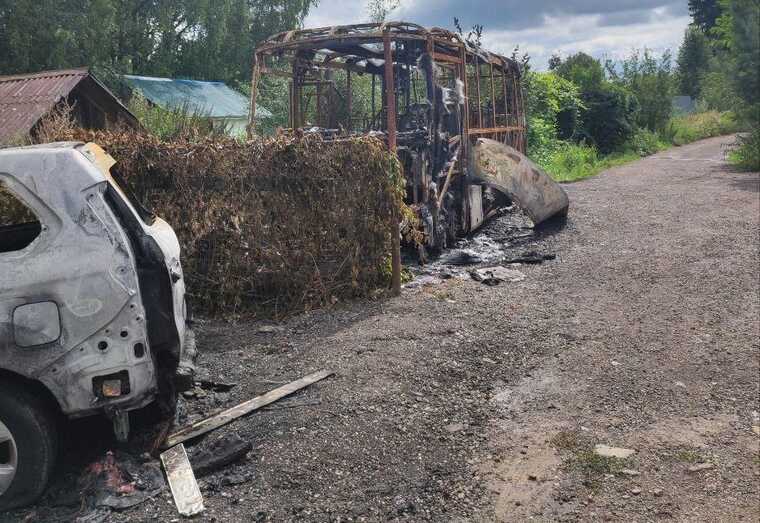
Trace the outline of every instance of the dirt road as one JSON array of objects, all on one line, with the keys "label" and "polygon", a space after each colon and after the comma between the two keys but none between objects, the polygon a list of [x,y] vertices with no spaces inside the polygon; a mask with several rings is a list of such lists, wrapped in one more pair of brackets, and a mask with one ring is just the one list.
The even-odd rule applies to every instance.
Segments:
[{"label": "dirt road", "polygon": [[[201,480],[209,521],[510,521],[601,520],[756,521],[760,491],[759,433],[760,271],[758,266],[760,199],[759,174],[733,173],[722,160],[722,147],[730,138],[718,138],[675,149],[567,187],[571,200],[570,218],[563,229],[521,249],[556,254],[556,261],[518,267],[527,279],[492,287],[457,277],[436,285],[405,290],[401,298],[343,305],[294,318],[279,329],[261,329],[259,323],[204,321],[197,328],[207,377],[238,384],[230,393],[211,393],[185,402],[190,418],[247,398],[320,368],[333,368],[337,375],[284,402],[221,430],[253,441],[254,450],[248,461]],[[172,520],[177,514],[166,493],[127,512],[108,515],[106,521]],[[44,519],[63,514],[51,496],[42,506],[12,516]],[[598,457],[592,450],[597,443],[636,451],[626,460]],[[106,450],[103,442],[87,459]]]}]

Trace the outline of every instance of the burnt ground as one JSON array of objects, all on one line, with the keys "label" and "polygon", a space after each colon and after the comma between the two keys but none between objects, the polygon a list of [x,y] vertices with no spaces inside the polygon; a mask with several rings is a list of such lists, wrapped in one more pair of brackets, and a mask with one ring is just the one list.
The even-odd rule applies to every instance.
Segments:
[{"label": "burnt ground", "polygon": [[[399,298],[344,304],[296,317],[272,330],[255,321],[200,321],[197,326],[205,377],[238,384],[230,391],[183,400],[189,419],[239,402],[321,368],[335,369],[336,375],[213,434],[198,446],[233,432],[254,444],[248,459],[200,480],[207,509],[200,521],[560,521],[600,520],[757,521],[760,492],[759,434],[760,275],[759,260],[760,179],[757,173],[733,173],[723,160],[723,147],[731,138],[716,138],[669,151],[565,187],[571,196],[571,215],[563,228],[506,246],[506,255],[531,250],[558,256],[543,264],[518,266],[527,279],[491,287],[462,278],[406,289]],[[79,431],[60,475],[72,474],[113,446],[101,424]],[[119,513],[89,513],[89,521],[169,521],[178,517],[167,491],[131,510]],[[3,516],[10,520],[70,520],[76,499],[63,508],[51,493],[40,506]],[[599,458],[591,450],[598,443],[635,450],[627,460]]]}]

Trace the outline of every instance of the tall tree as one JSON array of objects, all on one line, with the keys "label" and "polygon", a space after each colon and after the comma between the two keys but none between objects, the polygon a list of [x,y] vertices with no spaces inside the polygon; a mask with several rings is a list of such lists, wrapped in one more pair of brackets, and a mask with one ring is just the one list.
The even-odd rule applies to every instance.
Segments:
[{"label": "tall tree", "polygon": [[678,83],[680,94],[687,95],[695,99],[700,96],[703,79],[709,69],[710,55],[709,45],[703,31],[696,27],[688,27],[684,36],[684,40],[679,50],[677,59],[678,73]]},{"label": "tall tree", "polygon": [[689,0],[689,10],[693,20],[693,24],[700,28],[706,33],[715,26],[718,18],[721,14],[720,0]]},{"label": "tall tree", "polygon": [[585,53],[579,52],[559,62],[555,60],[552,65],[554,65],[553,69],[556,74],[572,82],[580,88],[582,92],[591,90],[599,86],[604,80],[604,70],[600,61]]},{"label": "tall tree", "polygon": [[674,84],[672,69],[672,56],[668,50],[659,58],[646,48],[642,51],[635,50],[632,55],[622,62],[622,70],[619,74],[613,68],[608,68],[614,82],[624,87],[635,95],[638,101],[640,108],[637,115],[637,122],[640,127],[645,127],[653,131],[658,131],[666,124],[672,113],[672,100]]},{"label": "tall tree", "polygon": [[754,113],[755,125],[760,117],[760,30],[760,0],[721,0],[723,15],[719,18],[714,31],[727,53],[728,59],[731,60],[733,72],[732,76],[737,94],[744,100],[750,111]]},{"label": "tall tree", "polygon": [[309,10],[319,0],[0,0],[0,74],[34,71],[84,65],[98,66],[120,72],[223,80],[234,83],[244,83],[250,76],[250,63],[255,46],[270,34],[295,28],[301,25]]}]

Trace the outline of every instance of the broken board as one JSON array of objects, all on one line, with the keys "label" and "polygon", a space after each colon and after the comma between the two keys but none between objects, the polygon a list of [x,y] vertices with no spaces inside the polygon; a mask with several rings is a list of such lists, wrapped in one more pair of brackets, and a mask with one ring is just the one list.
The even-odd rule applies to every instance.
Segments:
[{"label": "broken board", "polygon": [[205,509],[202,496],[183,444],[179,444],[162,453],[160,457],[164,467],[169,485],[178,511],[183,516],[192,516],[200,513]]},{"label": "broken board", "polygon": [[243,416],[321,380],[333,374],[333,371],[324,370],[309,375],[231,408],[194,423],[172,434],[167,438],[166,447],[172,447],[221,427]]}]

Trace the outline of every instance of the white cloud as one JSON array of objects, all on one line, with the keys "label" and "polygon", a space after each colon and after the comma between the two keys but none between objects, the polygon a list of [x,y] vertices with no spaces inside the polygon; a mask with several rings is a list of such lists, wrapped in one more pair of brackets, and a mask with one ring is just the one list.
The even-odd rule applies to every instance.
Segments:
[{"label": "white cloud", "polygon": [[622,26],[597,26],[599,15],[590,15],[560,18],[546,17],[542,26],[514,31],[486,31],[483,38],[484,48],[509,56],[516,45],[520,45],[520,51],[528,53],[535,68],[541,70],[546,69],[549,57],[555,53],[566,56],[582,51],[598,58],[606,57],[616,60],[629,56],[632,50],[646,47],[659,54],[670,48],[674,53],[680,44],[684,32],[690,21],[688,17],[666,18],[648,22]]},{"label": "white cloud", "polygon": [[[685,29],[690,21],[685,11],[686,2],[675,4],[675,0],[535,0],[531,3],[520,0],[402,0],[401,8],[390,17],[428,25],[452,26],[453,16],[460,16],[465,27],[479,22],[485,26],[484,45],[489,50],[510,55],[515,46],[519,44],[521,52],[529,52],[535,69],[545,69],[550,56],[555,52],[565,56],[582,51],[599,58],[606,57],[618,59],[630,54],[631,50],[646,47],[658,53],[670,48],[675,52],[680,44]],[[321,0],[319,6],[311,11],[305,22],[305,27],[317,27],[367,22],[366,3],[362,0]]]},{"label": "white cloud", "polygon": [[362,0],[321,0],[318,6],[312,9],[304,22],[304,26],[308,28],[333,26],[336,25],[343,25],[366,22],[368,17],[367,14],[366,3]]}]

